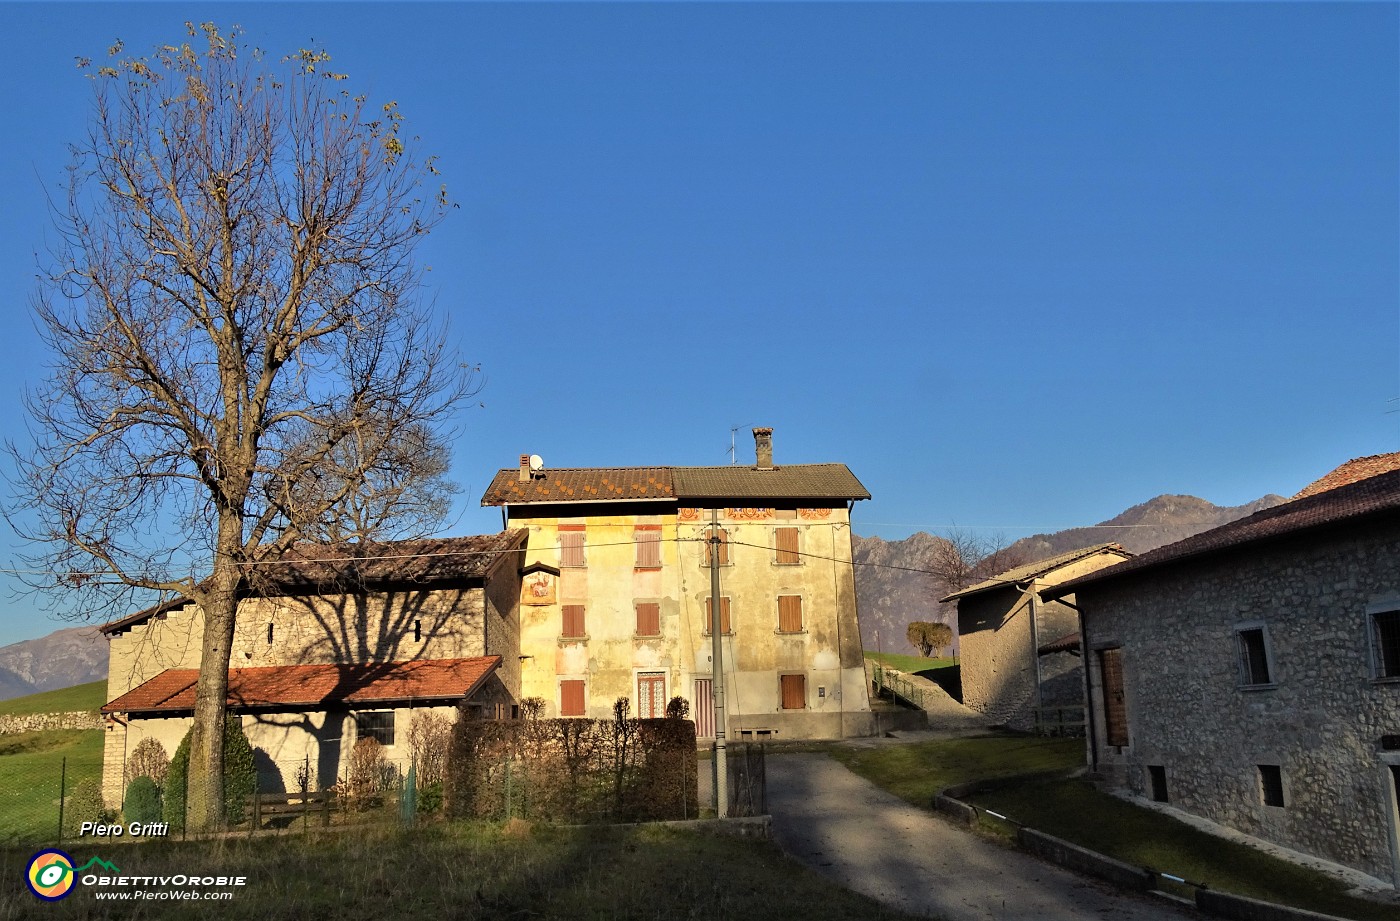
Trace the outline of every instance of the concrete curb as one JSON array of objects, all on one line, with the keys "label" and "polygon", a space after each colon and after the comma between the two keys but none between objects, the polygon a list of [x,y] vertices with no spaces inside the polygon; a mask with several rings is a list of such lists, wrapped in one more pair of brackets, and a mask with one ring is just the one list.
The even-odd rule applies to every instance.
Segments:
[{"label": "concrete curb", "polygon": [[1136,867],[1027,827],[1020,827],[1016,838],[1021,846],[1029,852],[1068,869],[1097,877],[1126,889],[1145,893],[1155,888],[1156,874],[1141,867]]},{"label": "concrete curb", "polygon": [[1341,921],[1334,916],[1279,905],[1249,898],[1206,889],[1198,889],[1196,893],[1196,906],[1204,913],[1237,921]]}]

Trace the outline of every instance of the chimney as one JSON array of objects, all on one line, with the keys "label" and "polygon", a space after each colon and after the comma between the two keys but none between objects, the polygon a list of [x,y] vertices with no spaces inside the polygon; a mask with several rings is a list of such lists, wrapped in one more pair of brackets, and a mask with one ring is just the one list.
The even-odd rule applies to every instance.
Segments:
[{"label": "chimney", "polygon": [[771,440],[773,429],[769,427],[757,427],[752,430],[755,441],[757,468],[762,469],[773,469],[773,457]]},{"label": "chimney", "polygon": [[526,454],[521,454],[519,461],[518,481],[522,483],[529,482],[531,478],[530,465],[530,455]]}]

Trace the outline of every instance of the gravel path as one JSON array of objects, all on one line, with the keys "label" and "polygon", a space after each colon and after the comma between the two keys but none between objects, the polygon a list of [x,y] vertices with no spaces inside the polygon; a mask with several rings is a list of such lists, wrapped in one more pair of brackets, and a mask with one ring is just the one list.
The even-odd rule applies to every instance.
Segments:
[{"label": "gravel path", "polygon": [[1076,921],[1083,918],[1110,921],[1180,921],[1200,915],[1155,897],[1124,893],[982,838],[890,795],[823,754],[769,754],[767,761],[768,799],[775,839],[783,850],[844,886],[906,912],[957,921],[1024,919],[1028,921]]}]

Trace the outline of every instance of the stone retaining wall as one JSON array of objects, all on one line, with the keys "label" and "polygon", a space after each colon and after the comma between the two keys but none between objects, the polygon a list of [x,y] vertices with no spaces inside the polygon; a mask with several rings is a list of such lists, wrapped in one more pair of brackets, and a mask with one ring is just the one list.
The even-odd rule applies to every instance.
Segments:
[{"label": "stone retaining wall", "polygon": [[92,711],[70,711],[72,712],[17,715],[0,715],[0,735],[37,731],[63,729],[97,729],[103,726],[101,715]]}]

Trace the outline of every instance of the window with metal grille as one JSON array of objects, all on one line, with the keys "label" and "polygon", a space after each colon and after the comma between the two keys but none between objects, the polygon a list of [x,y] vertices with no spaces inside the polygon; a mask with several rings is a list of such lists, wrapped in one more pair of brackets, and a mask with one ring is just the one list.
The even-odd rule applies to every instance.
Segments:
[{"label": "window with metal grille", "polygon": [[795,565],[801,562],[799,551],[799,529],[795,527],[781,527],[775,529],[776,563],[783,565]]},{"label": "window with metal grille", "polygon": [[636,621],[636,635],[649,637],[660,635],[659,603],[635,603]]},{"label": "window with metal grille", "polygon": [[665,717],[665,673],[643,673],[638,675],[638,717],[642,719],[658,719]]},{"label": "window with metal grille", "polygon": [[561,636],[568,638],[578,638],[586,635],[585,612],[585,605],[562,605],[562,619]]},{"label": "window with metal grille", "polygon": [[1236,630],[1236,636],[1239,659],[1240,683],[1245,686],[1266,685],[1272,682],[1266,635],[1263,627],[1252,627]]},{"label": "window with metal grille", "polygon": [[1400,610],[1376,613],[1372,615],[1372,621],[1376,662],[1376,676],[1382,678],[1393,678],[1400,677]]},{"label": "window with metal grille", "polygon": [[803,631],[802,597],[795,595],[779,595],[777,599],[778,605],[778,631],[786,633],[797,633]]},{"label": "window with metal grille", "polygon": [[585,546],[585,532],[582,527],[575,529],[568,529],[561,527],[559,535],[560,541],[560,567],[565,568],[582,568],[586,567]]},{"label": "window with metal grille", "polygon": [[780,676],[780,683],[782,710],[806,709],[806,695],[805,674],[787,674]]},{"label": "window with metal grille", "polygon": [[1168,802],[1167,779],[1164,765],[1148,765],[1148,769],[1151,795],[1152,800],[1158,802]]},{"label": "window with metal grille", "polygon": [[1262,800],[1265,806],[1284,807],[1284,792],[1280,765],[1257,765]]},{"label": "window with metal grille", "polygon": [[394,744],[395,714],[391,711],[386,712],[371,712],[355,714],[356,734],[358,740],[370,738],[374,739],[384,746],[390,746]]},{"label": "window with metal grille", "polygon": [[1128,745],[1128,731],[1123,680],[1121,648],[1099,650],[1105,732],[1107,745],[1121,747]]},{"label": "window with metal grille", "polygon": [[634,540],[636,548],[636,554],[635,567],[641,569],[661,569],[661,533],[659,528],[639,528],[634,531]]},{"label": "window with metal grille", "polygon": [[585,681],[578,679],[560,680],[560,715],[566,717],[579,717],[584,716],[586,711],[585,694]]},{"label": "window with metal grille", "polygon": [[704,535],[704,565],[709,568],[711,549],[713,545],[710,540],[712,536],[717,536],[719,540],[718,547],[718,566],[730,566],[729,533],[724,529],[707,529]]},{"label": "window with metal grille", "polygon": [[[730,597],[721,597],[721,629],[724,634],[732,634]],[[705,631],[706,635],[713,634],[713,621],[712,598],[706,598]]]}]

